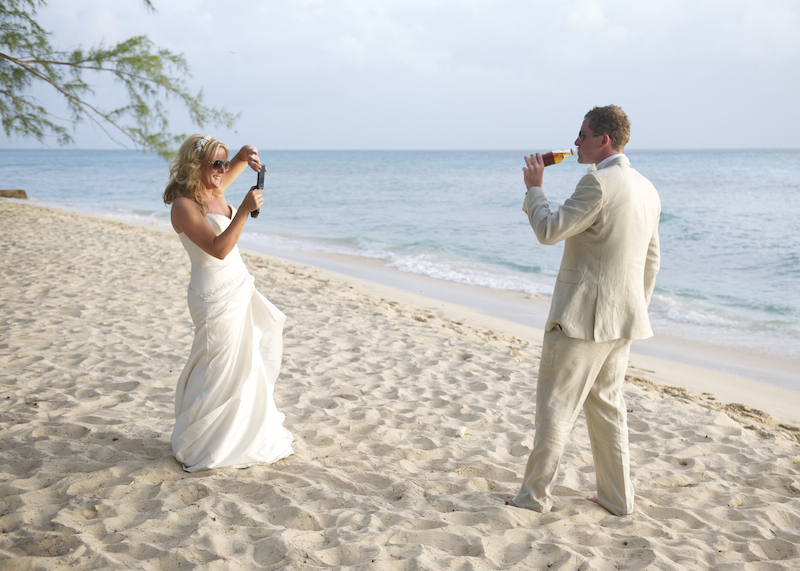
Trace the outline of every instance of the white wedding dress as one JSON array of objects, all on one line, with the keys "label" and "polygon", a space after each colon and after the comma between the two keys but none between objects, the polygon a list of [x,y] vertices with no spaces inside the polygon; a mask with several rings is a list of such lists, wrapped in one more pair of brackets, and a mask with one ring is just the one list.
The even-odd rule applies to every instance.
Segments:
[{"label": "white wedding dress", "polygon": [[[249,274],[236,246],[223,261],[207,254],[181,233],[180,238],[191,260],[191,274],[187,303],[196,330],[191,353],[177,384],[175,407],[176,421],[171,440],[174,455],[187,471],[225,467],[243,468],[257,464],[269,464],[292,454],[292,434],[282,425],[285,417],[275,406],[273,393],[282,358],[282,333],[285,316],[254,288],[254,278]],[[210,213],[205,216],[218,236],[232,221],[224,215]]]}]

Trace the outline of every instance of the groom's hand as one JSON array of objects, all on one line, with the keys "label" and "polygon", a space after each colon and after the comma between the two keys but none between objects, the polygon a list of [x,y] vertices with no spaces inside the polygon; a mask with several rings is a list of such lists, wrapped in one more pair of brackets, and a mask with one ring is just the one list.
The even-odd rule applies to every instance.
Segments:
[{"label": "groom's hand", "polygon": [[542,187],[543,179],[544,163],[540,153],[536,153],[525,157],[526,167],[523,167],[524,176],[524,180],[527,190],[533,186]]}]

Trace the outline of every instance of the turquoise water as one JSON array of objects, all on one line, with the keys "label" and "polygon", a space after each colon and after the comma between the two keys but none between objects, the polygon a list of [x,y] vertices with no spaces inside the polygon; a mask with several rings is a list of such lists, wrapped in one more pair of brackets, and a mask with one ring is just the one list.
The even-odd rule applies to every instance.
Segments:
[{"label": "turquoise water", "polygon": [[[261,151],[269,170],[261,218],[247,226],[248,243],[270,247],[374,257],[399,270],[461,283],[544,294],[551,293],[563,247],[544,247],[537,242],[521,208],[525,188],[522,182],[523,151]],[[662,265],[651,309],[655,330],[691,339],[714,340],[733,346],[758,347],[784,357],[800,358],[800,152],[794,150],[762,151],[631,151],[627,153],[634,167],[653,181],[662,199],[661,239]],[[5,188],[21,188],[43,203],[130,220],[168,223],[168,210],[159,199],[168,177],[168,165],[157,156],[125,151],[32,150],[0,150],[0,185]],[[567,199],[585,168],[571,158],[546,170],[545,189],[553,207]],[[227,192],[228,201],[237,206],[257,175],[248,171]]]}]

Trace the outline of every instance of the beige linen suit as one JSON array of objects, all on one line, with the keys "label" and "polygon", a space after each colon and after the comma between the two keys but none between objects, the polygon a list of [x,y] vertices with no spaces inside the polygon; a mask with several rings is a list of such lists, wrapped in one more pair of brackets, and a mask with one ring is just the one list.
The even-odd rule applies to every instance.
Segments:
[{"label": "beige linen suit", "polygon": [[531,187],[527,192],[523,208],[539,241],[549,245],[565,240],[564,252],[547,323],[538,382],[534,445],[519,494],[513,500],[516,505],[545,512],[552,508],[552,489],[568,435],[582,406],[586,416],[595,464],[599,503],[613,513],[623,515],[633,511],[633,488],[630,480],[626,409],[622,392],[631,341],[652,336],[647,310],[652,294],[660,259],[657,227],[660,215],[660,201],[653,184],[632,168],[627,157],[618,154],[597,170],[584,175],[570,198],[555,212],[551,212],[542,187]]}]

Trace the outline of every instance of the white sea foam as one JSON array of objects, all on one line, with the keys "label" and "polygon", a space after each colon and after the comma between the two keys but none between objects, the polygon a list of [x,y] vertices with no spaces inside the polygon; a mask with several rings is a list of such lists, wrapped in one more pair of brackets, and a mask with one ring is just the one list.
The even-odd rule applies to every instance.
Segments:
[{"label": "white sea foam", "polygon": [[480,286],[500,290],[520,291],[531,294],[548,294],[552,292],[554,280],[548,283],[546,276],[533,278],[520,274],[513,274],[501,271],[474,267],[466,264],[438,259],[425,255],[416,256],[396,256],[387,265],[398,270],[468,285]]},{"label": "white sea foam", "polygon": [[655,293],[651,301],[650,308],[651,315],[673,322],[704,326],[735,327],[741,324],[736,320],[725,314],[724,310],[696,300],[682,300],[671,296]]},{"label": "white sea foam", "polygon": [[461,262],[456,262],[426,254],[411,255],[394,252],[375,244],[365,247],[357,247],[341,244],[259,233],[249,236],[256,242],[269,248],[361,257],[384,260],[387,267],[403,272],[469,285],[479,286],[499,290],[519,291],[531,294],[544,295],[552,293],[554,279],[546,276],[528,276],[495,269],[487,269]]}]

